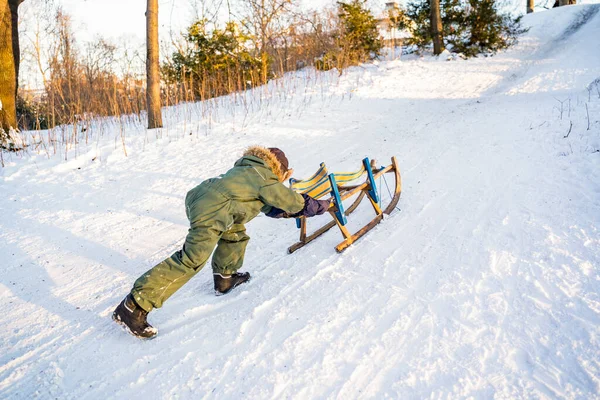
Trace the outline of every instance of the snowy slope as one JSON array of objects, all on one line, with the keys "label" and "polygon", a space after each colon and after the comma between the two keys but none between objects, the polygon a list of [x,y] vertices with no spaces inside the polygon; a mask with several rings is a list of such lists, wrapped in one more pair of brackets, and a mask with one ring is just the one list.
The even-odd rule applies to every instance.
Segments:
[{"label": "snowy slope", "polygon": [[[190,112],[190,121],[171,122],[161,138],[133,127],[126,134],[127,157],[123,154],[118,126],[86,147],[48,158],[44,150],[24,157],[4,155],[7,166],[0,171],[0,258],[0,399],[88,399],[111,398],[306,399],[539,398],[600,399],[600,87],[591,83],[600,77],[600,5],[564,7],[525,17],[531,29],[516,48],[494,57],[444,63],[431,58],[399,60],[354,68],[339,79],[333,74],[316,75],[320,81],[308,86],[309,72],[287,76],[289,93],[267,101],[246,116],[223,113],[198,121],[193,104],[166,111],[169,118]],[[401,209],[340,256],[332,249],[341,236],[334,231],[290,256],[284,250],[297,238],[294,223],[260,217],[249,224],[250,243],[245,266],[255,279],[229,296],[214,297],[209,267],[203,270],[149,319],[160,330],[157,339],[144,343],[125,334],[110,319],[110,313],[140,274],[179,248],[188,227],[182,202],[187,190],[230,167],[246,145],[258,143],[285,148],[298,177],[310,175],[322,160],[336,170],[354,169],[364,155],[384,162],[397,155],[404,176]],[[354,227],[368,220],[372,212],[366,204],[351,221]]]}]

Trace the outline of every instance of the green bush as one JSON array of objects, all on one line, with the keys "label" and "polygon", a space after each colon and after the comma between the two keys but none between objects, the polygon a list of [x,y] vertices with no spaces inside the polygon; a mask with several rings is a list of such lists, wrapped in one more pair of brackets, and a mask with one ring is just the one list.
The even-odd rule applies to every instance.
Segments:
[{"label": "green bush", "polygon": [[335,68],[341,70],[349,66],[372,60],[380,55],[383,44],[379,37],[377,26],[377,21],[365,5],[365,0],[354,0],[347,2],[338,1],[337,6],[337,15],[336,28],[327,36],[331,49],[315,61],[315,67],[320,70],[329,70]]},{"label": "green bush", "polygon": [[340,32],[339,41],[345,57],[356,62],[363,62],[371,60],[380,55],[383,44],[379,37],[379,32],[377,26],[377,21],[369,10],[365,6],[365,0],[353,0],[349,2],[338,2],[338,13],[340,20]]},{"label": "green bush", "polygon": [[[470,57],[483,53],[493,53],[506,48],[516,43],[519,36],[527,31],[521,24],[521,16],[514,18],[510,14],[498,12],[496,0],[441,0],[440,4],[443,30],[444,46],[452,51]],[[415,45],[420,52],[432,44],[430,17],[430,2],[426,0],[410,2],[406,9],[402,11],[399,21],[399,28],[408,30],[412,36],[405,42],[410,45]]]},{"label": "green bush", "polygon": [[46,103],[39,100],[28,99],[19,94],[17,97],[16,107],[17,117],[20,129],[29,130],[37,130],[41,129],[44,130],[49,128],[49,121]]},{"label": "green bush", "polygon": [[246,45],[249,39],[234,22],[228,22],[224,30],[216,29],[208,33],[205,20],[200,20],[190,26],[185,37],[187,48],[175,52],[167,63],[162,66],[163,76],[168,83],[184,83],[190,87],[198,97],[214,97],[245,89],[260,83],[263,75],[263,68],[268,68],[268,64],[264,65],[260,58],[254,57]]},{"label": "green bush", "polygon": [[337,63],[336,60],[336,56],[334,52],[329,52],[327,53],[321,57],[315,60],[315,68],[322,71],[327,71],[332,69],[336,67]]}]

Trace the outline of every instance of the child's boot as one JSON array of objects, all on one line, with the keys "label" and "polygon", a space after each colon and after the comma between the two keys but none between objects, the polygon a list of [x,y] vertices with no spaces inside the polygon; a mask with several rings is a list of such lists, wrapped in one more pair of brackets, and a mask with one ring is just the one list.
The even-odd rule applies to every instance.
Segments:
[{"label": "child's boot", "polygon": [[113,320],[124,327],[128,332],[137,337],[143,339],[150,339],[156,336],[158,331],[157,329],[148,324],[147,319],[148,312],[147,312],[137,305],[137,304],[130,293],[117,307],[114,311],[112,316]]},{"label": "child's boot", "polygon": [[236,287],[246,282],[250,279],[250,275],[248,272],[240,273],[236,273],[229,275],[222,274],[218,273],[213,273],[214,281],[214,288],[217,296],[222,295],[227,293]]}]

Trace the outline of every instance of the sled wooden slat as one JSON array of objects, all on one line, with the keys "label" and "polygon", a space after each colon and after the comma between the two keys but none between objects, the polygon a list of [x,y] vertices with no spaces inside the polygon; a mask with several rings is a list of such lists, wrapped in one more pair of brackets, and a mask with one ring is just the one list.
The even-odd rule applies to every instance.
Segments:
[{"label": "sled wooden slat", "polygon": [[[331,198],[333,202],[329,210],[332,220],[312,233],[307,234],[307,221],[304,217],[297,219],[300,230],[300,240],[288,248],[288,252],[292,253],[319,237],[337,225],[344,237],[343,241],[335,247],[337,251],[341,252],[367,233],[383,220],[383,214],[389,215],[396,207],[401,194],[401,176],[396,158],[392,157],[390,166],[376,169],[374,159],[369,163],[369,158],[363,159],[363,165],[359,170],[349,173],[333,173],[328,175],[325,164],[321,163],[320,168],[312,177],[306,180],[290,179],[290,187],[300,193],[305,193],[317,198],[324,197],[328,194],[333,194]],[[345,217],[355,211],[366,195],[377,216],[354,234],[350,233],[345,225]],[[383,208],[376,192],[376,179],[387,173],[393,173],[395,179],[394,192],[389,203]],[[345,210],[342,202],[358,195],[349,208]],[[367,174],[366,180],[359,184],[348,184],[364,178]],[[336,187],[337,191],[333,190],[332,184]],[[335,201],[336,195],[339,203]]]},{"label": "sled wooden slat", "polygon": [[355,181],[361,177],[365,172],[365,170],[364,165],[363,167],[357,171],[349,173],[334,173],[334,175],[336,182],[341,185],[346,184],[346,183]]}]

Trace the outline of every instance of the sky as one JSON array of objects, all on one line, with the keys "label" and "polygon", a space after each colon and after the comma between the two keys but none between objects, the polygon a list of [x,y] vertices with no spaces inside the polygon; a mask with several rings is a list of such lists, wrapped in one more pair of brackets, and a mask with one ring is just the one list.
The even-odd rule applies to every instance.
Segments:
[{"label": "sky", "polygon": [[[146,2],[142,0],[53,0],[62,6],[66,12],[72,16],[74,27],[77,31],[79,39],[91,39],[99,35],[108,38],[134,37],[144,41],[145,35],[145,16]],[[194,5],[198,6],[203,2],[207,4],[221,4],[221,19],[225,20],[227,16],[227,4],[230,3],[233,10],[243,0],[159,0],[159,22],[162,36],[183,31],[197,16]],[[336,0],[293,0],[295,4],[306,9],[317,9],[330,4],[334,4]],[[525,0],[498,0],[502,3],[510,4],[510,11],[517,11],[520,7],[524,12]],[[379,14],[387,0],[368,0],[369,7]],[[22,8],[36,7],[36,2],[44,0],[32,0],[23,3]],[[399,0],[400,5],[406,0]],[[522,3],[523,7],[514,6]]]},{"label": "sky", "polygon": [[[99,34],[105,37],[134,36],[143,39],[145,34],[145,18],[146,2],[142,0],[57,0],[73,18],[74,22],[78,25],[91,37]],[[159,20],[161,33],[178,32],[182,31],[194,20],[196,15],[194,4],[201,4],[202,0],[159,0]],[[305,8],[316,8],[329,3],[333,4],[335,0],[301,0],[295,2]],[[205,0],[205,3],[222,3],[221,9],[222,19],[227,17],[227,0]],[[376,5],[385,1],[372,0]],[[234,9],[236,0],[232,0],[231,4]]]}]

